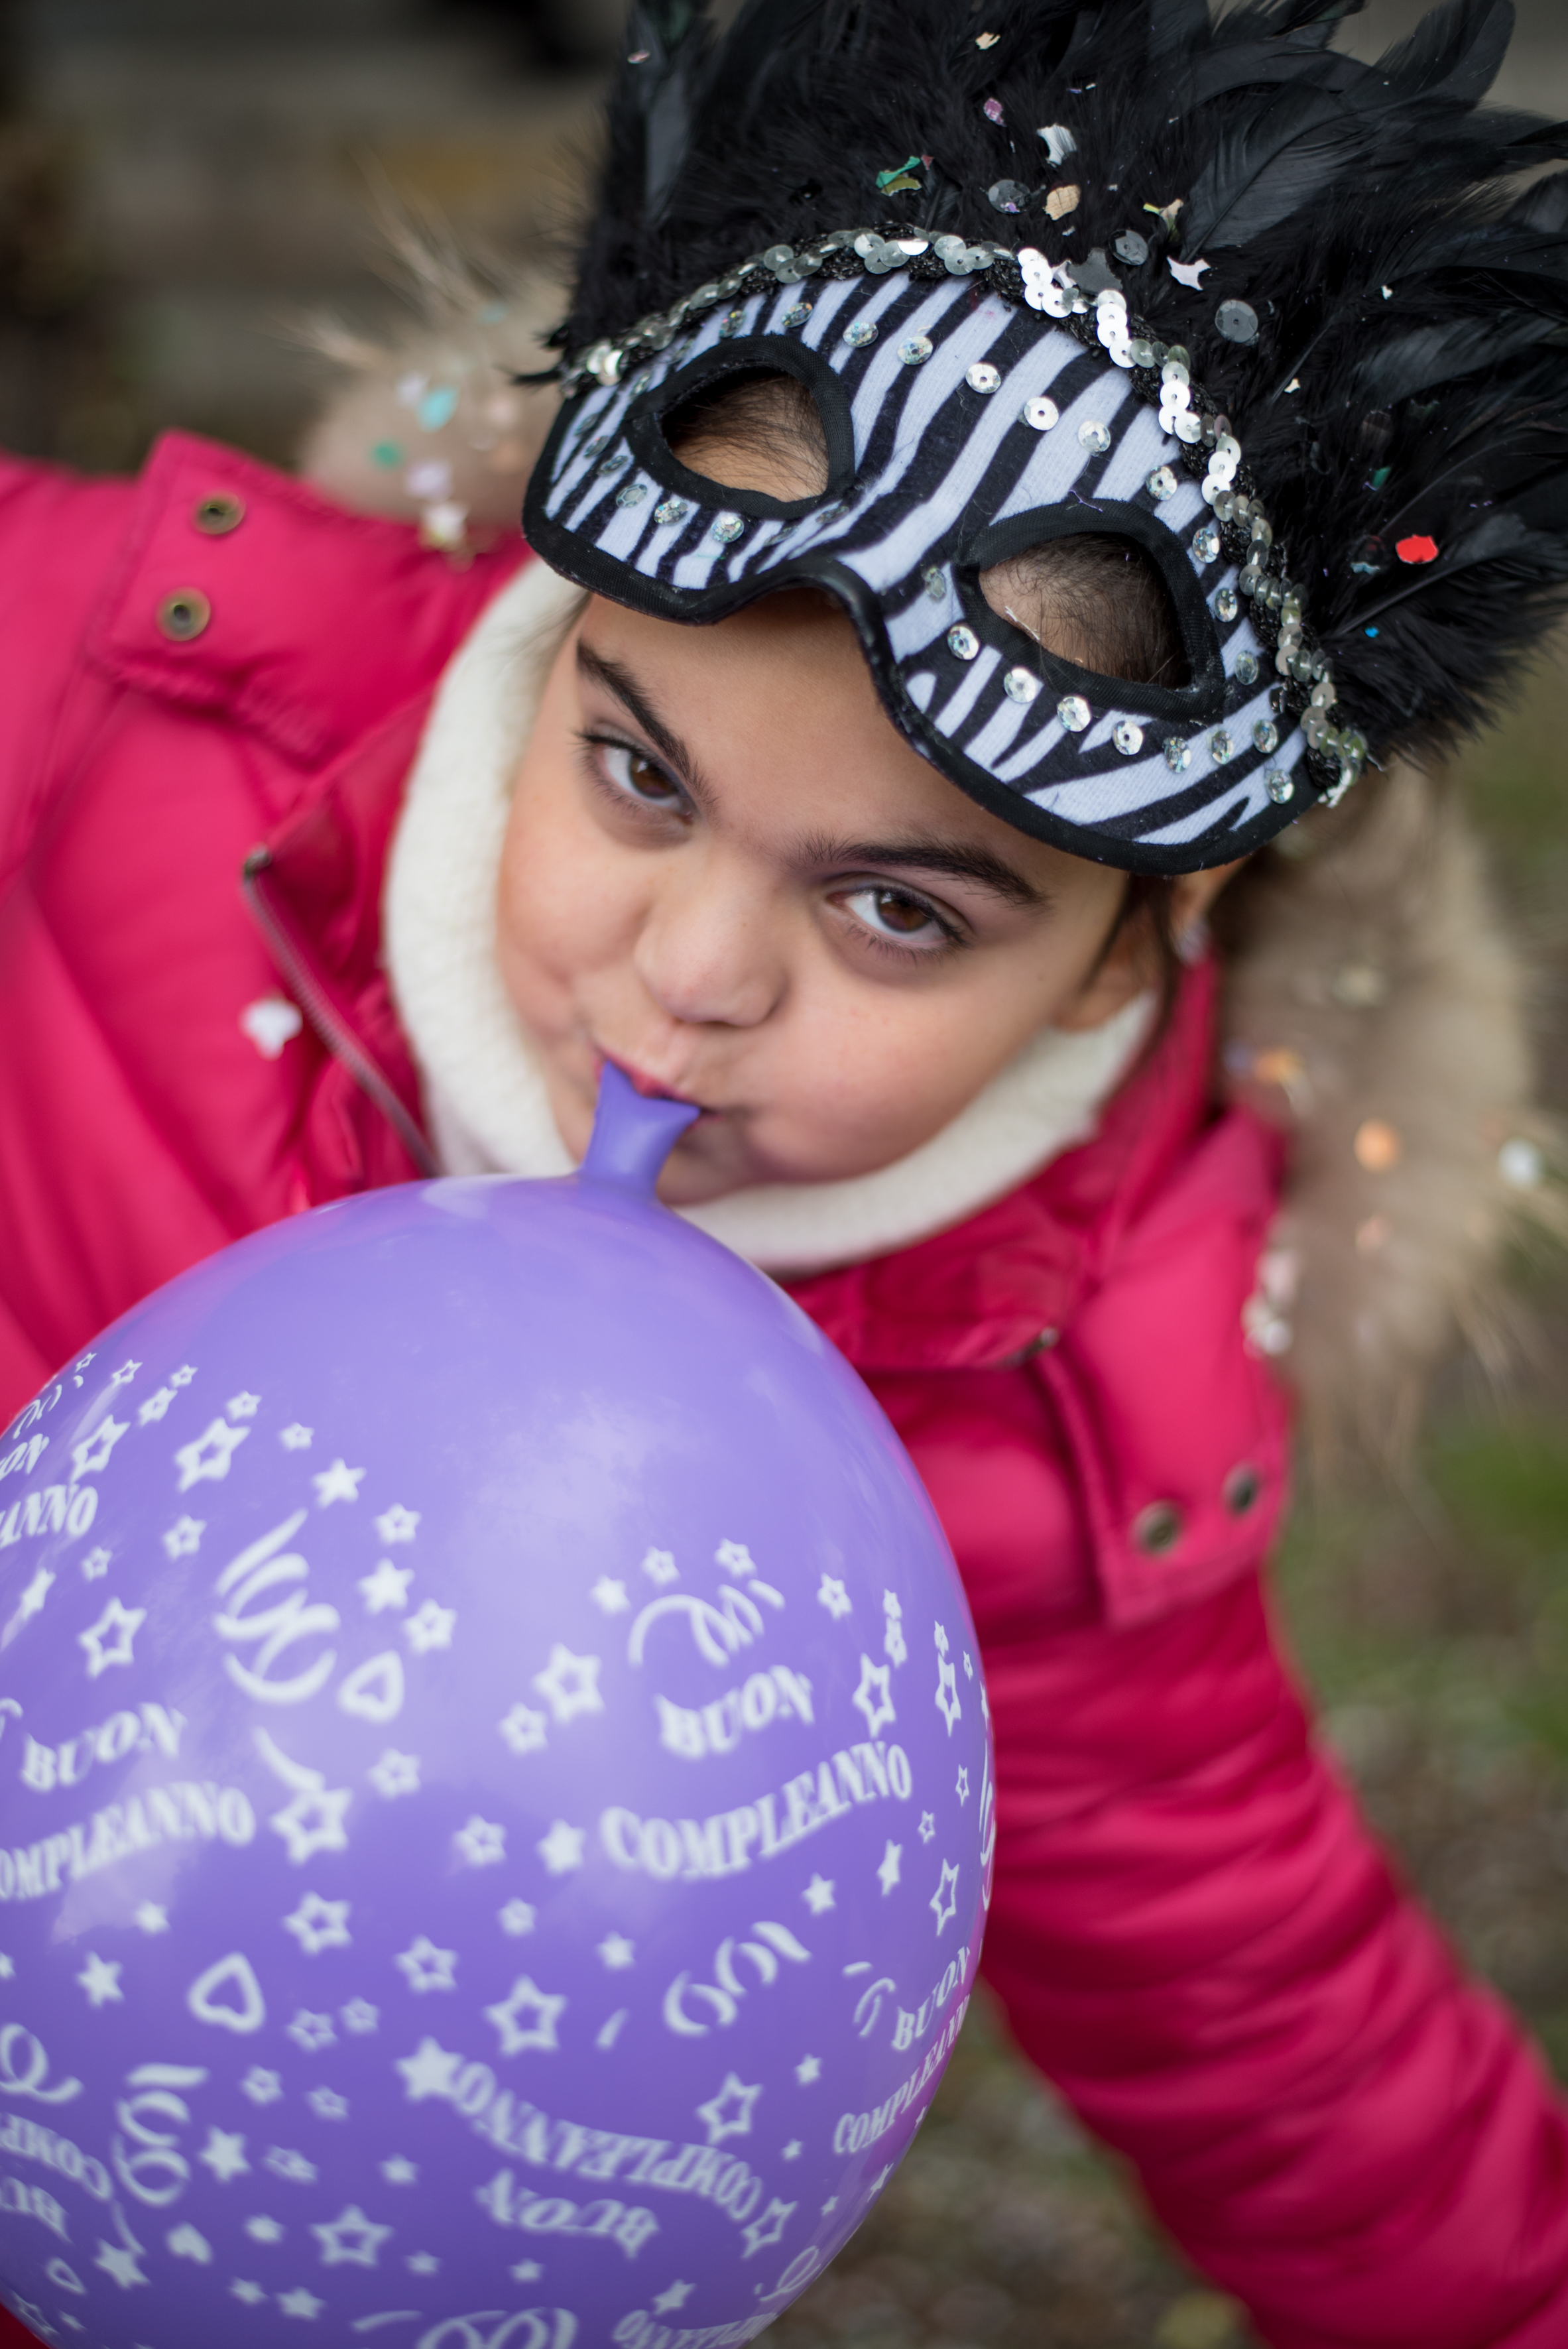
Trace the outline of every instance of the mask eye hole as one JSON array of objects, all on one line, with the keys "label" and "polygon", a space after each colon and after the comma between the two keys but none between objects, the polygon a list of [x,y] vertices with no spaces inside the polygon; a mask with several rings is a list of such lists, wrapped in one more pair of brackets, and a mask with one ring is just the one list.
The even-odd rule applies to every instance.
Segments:
[{"label": "mask eye hole", "polygon": [[1110,533],[1085,533],[1054,538],[1025,548],[981,572],[978,585],[992,610],[1054,655],[1094,674],[1171,689],[1191,682],[1180,622],[1166,583],[1152,558],[1130,539]]},{"label": "mask eye hole", "polygon": [[756,492],[785,502],[822,496],[830,482],[828,433],[810,388],[793,375],[760,368],[736,373],[696,389],[663,416],[660,426],[666,447],[683,467],[722,490]]}]

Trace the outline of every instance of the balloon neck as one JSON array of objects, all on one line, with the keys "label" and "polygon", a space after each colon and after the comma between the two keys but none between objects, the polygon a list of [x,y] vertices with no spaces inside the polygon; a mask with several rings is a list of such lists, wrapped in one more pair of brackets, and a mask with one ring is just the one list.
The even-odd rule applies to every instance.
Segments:
[{"label": "balloon neck", "polygon": [[606,1061],[601,1078],[594,1124],[580,1173],[583,1178],[652,1199],[660,1172],[680,1134],[702,1114],[696,1105],[669,1099],[642,1096],[619,1067]]}]

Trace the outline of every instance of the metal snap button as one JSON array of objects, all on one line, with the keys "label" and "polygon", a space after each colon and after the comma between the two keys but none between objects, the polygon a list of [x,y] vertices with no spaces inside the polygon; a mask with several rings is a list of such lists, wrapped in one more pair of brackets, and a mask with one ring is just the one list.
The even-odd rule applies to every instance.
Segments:
[{"label": "metal snap button", "polygon": [[1262,1493],[1263,1480],[1259,1472],[1251,1464],[1244,1464],[1233,1469],[1226,1478],[1223,1486],[1223,1498],[1226,1508],[1234,1516],[1243,1516],[1254,1506]]},{"label": "metal snap button", "polygon": [[160,631],[171,642],[183,643],[199,636],[208,626],[211,615],[210,600],[198,589],[177,590],[163,598],[157,607],[156,621]]},{"label": "metal snap button", "polygon": [[1175,1504],[1169,1501],[1159,1501],[1150,1505],[1139,1514],[1132,1526],[1132,1539],[1135,1546],[1149,1555],[1158,1557],[1169,1554],[1181,1540],[1184,1526],[1182,1512]]},{"label": "metal snap button", "polygon": [[216,536],[226,534],[238,527],[245,513],[244,502],[232,492],[219,492],[211,493],[199,500],[192,511],[191,520],[195,528],[204,534]]}]

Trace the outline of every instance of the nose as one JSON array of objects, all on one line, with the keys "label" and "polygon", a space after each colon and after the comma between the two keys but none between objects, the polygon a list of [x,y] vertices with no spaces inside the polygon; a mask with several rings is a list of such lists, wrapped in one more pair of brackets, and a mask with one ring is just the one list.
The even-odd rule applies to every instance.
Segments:
[{"label": "nose", "polygon": [[783,999],[787,980],[782,908],[758,879],[738,868],[737,861],[717,851],[706,855],[673,857],[650,901],[632,959],[640,981],[665,1016],[683,1024],[755,1028],[766,1020]]}]

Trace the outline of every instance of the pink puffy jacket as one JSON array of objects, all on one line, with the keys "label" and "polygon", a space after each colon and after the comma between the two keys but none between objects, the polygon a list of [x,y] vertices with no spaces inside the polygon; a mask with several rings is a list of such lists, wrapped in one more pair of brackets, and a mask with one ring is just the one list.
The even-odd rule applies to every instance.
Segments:
[{"label": "pink puffy jacket", "polygon": [[[1218,1107],[1210,1087],[1212,974],[1190,974],[1163,1041],[1108,1108],[1098,1136],[953,1232],[798,1288],[801,1301],[869,1379],[923,1474],[964,1571],[983,1644],[999,1748],[999,1863],[985,1963],[1020,2042],[1097,2132],[1137,2163],[1155,2209],[1201,2267],[1244,2301],[1274,2349],[1563,2349],[1568,2343],[1568,2123],[1510,2018],[1457,1967],[1367,1836],[1282,1662],[1257,1575],[1284,1501],[1284,1412],[1241,1325],[1278,1185],[1277,1145],[1244,1112]],[[176,435],[160,444],[140,484],[94,483],[0,462],[0,1418],[108,1319],[181,1268],[269,1219],[428,1167],[416,1077],[379,963],[378,914],[385,853],[431,688],[468,626],[524,553],[518,544],[456,571],[401,526],[337,512],[304,487],[223,450]]]}]

